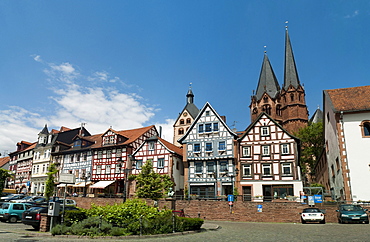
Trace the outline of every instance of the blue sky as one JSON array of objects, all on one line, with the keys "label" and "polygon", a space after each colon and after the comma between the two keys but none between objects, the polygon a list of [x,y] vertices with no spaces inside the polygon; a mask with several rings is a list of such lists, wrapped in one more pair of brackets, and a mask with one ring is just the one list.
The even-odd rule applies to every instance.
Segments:
[{"label": "blue sky", "polygon": [[15,151],[17,142],[24,140],[31,142],[36,141],[38,133],[46,123],[51,128],[67,127],[76,128],[83,122],[91,133],[102,133],[111,126],[117,130],[136,128],[154,124],[163,126],[165,140],[172,141],[172,125],[185,104],[188,87],[191,82],[195,97],[194,101],[199,109],[208,101],[220,115],[225,115],[229,126],[243,131],[250,123],[249,107],[252,91],[256,89],[263,57],[264,45],[279,82],[283,83],[285,21],[289,21],[289,31],[300,79],[306,89],[306,99],[311,116],[322,101],[322,90],[368,85],[370,77],[369,58],[370,30],[370,1],[261,1],[257,0],[223,1],[212,0],[192,1],[108,1],[81,0],[77,1],[15,1],[0,1],[0,51],[1,55],[0,68],[1,93],[0,98],[0,153]]}]

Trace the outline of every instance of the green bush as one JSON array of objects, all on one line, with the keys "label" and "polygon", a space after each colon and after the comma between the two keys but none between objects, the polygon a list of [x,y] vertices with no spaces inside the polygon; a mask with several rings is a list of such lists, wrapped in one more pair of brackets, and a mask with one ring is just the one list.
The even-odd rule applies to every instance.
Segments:
[{"label": "green bush", "polygon": [[204,220],[199,218],[194,218],[180,217],[176,217],[176,231],[180,231],[181,232],[185,231],[200,230],[201,227],[204,222]]},{"label": "green bush", "polygon": [[52,228],[51,233],[53,235],[63,235],[70,234],[70,230],[71,228],[65,225],[58,224]]},{"label": "green bush", "polygon": [[64,223],[66,226],[70,226],[75,223],[80,222],[87,218],[86,212],[83,210],[66,210],[64,219]]}]

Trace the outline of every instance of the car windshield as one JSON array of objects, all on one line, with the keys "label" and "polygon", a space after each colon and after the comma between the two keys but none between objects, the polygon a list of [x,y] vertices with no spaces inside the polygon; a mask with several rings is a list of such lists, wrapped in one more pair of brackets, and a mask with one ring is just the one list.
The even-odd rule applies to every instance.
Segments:
[{"label": "car windshield", "polygon": [[28,196],[21,199],[22,200],[27,200],[32,198],[32,196]]},{"label": "car windshield", "polygon": [[316,213],[321,212],[319,209],[315,208],[307,208],[303,210],[303,213]]},{"label": "car windshield", "polygon": [[362,207],[355,205],[346,205],[342,206],[341,210],[348,211],[359,211],[363,210]]}]

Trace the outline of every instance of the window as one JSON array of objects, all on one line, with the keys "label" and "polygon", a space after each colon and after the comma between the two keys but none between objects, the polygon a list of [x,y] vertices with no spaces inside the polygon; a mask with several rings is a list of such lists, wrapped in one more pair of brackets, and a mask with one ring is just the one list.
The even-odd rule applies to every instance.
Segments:
[{"label": "window", "polygon": [[214,171],[214,162],[207,162],[207,173],[214,173],[215,169]]},{"label": "window", "polygon": [[212,143],[208,142],[210,143],[206,143],[206,152],[208,152],[212,151]]},{"label": "window", "polygon": [[180,124],[184,124],[184,119],[181,119],[180,122]]},{"label": "window", "polygon": [[220,164],[220,171],[221,173],[225,173],[228,172],[227,162],[225,161],[221,161]]},{"label": "window", "polygon": [[206,116],[210,116],[210,111],[206,111],[205,114]]},{"label": "window", "polygon": [[203,129],[204,124],[203,126],[203,124],[199,124],[198,129],[198,133],[203,133],[204,130]]},{"label": "window", "polygon": [[290,175],[292,174],[291,163],[283,163],[282,166],[282,175]]},{"label": "window", "polygon": [[281,154],[284,155],[290,154],[289,148],[289,144],[282,144],[281,147]]},{"label": "window", "polygon": [[102,151],[98,151],[98,159],[101,159],[102,157]]},{"label": "window", "polygon": [[157,168],[163,168],[164,166],[164,158],[158,158]]},{"label": "window", "polygon": [[224,141],[220,141],[219,143],[218,150],[222,151],[225,150],[226,150],[226,142]]},{"label": "window", "polygon": [[97,174],[101,174],[101,167],[102,169],[101,165],[97,165]]},{"label": "window", "polygon": [[260,129],[261,136],[269,136],[270,135],[269,128],[268,126],[262,126]]},{"label": "window", "polygon": [[116,154],[116,158],[120,158],[122,155],[122,150],[121,149],[117,149]]},{"label": "window", "polygon": [[205,123],[205,132],[211,132],[212,130],[212,124],[211,123],[207,123],[206,125]]},{"label": "window", "polygon": [[190,124],[191,123],[191,119],[189,118],[187,118],[186,121],[187,124]]},{"label": "window", "polygon": [[262,106],[262,111],[268,114],[269,115],[271,115],[271,106],[268,104]]},{"label": "window", "polygon": [[136,169],[139,169],[137,170],[141,169],[143,162],[142,160],[136,160]]},{"label": "window", "polygon": [[362,127],[362,136],[365,137],[370,137],[370,122],[368,121],[363,121],[361,125]]},{"label": "window", "polygon": [[178,131],[179,136],[180,135],[183,135],[184,133],[184,129],[182,128],[181,127]]},{"label": "window", "polygon": [[110,174],[111,169],[111,165],[106,165],[105,174]]},{"label": "window", "polygon": [[269,156],[270,154],[270,146],[266,145],[265,145],[263,146],[262,147],[262,156]]},{"label": "window", "polygon": [[148,143],[149,149],[149,150],[153,151],[155,148],[155,143],[154,142],[150,142]]},{"label": "window", "polygon": [[107,158],[111,158],[112,156],[112,151],[111,150],[107,150]]},{"label": "window", "polygon": [[200,144],[194,144],[194,152],[200,152]]},{"label": "window", "polygon": [[202,173],[202,163],[201,162],[197,162],[196,164],[195,162],[195,173]]},{"label": "window", "polygon": [[218,123],[213,123],[213,131],[215,132],[219,131],[219,128]]},{"label": "window", "polygon": [[243,176],[246,176],[247,177],[252,175],[251,169],[251,165],[249,164],[244,164],[243,167]]},{"label": "window", "polygon": [[262,173],[264,176],[268,176],[272,175],[271,170],[271,164],[262,164]]},{"label": "window", "polygon": [[251,147],[250,146],[246,146],[242,148],[242,151],[243,157],[251,157]]}]

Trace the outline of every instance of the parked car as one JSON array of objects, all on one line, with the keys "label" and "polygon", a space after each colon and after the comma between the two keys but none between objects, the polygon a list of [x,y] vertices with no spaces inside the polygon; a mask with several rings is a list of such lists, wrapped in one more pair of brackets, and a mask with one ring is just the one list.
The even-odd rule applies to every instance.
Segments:
[{"label": "parked car", "polygon": [[34,203],[36,199],[43,198],[40,196],[27,196],[21,199],[11,200],[11,202],[18,203]]},{"label": "parked car", "polygon": [[341,223],[353,223],[351,222],[358,223],[362,223],[369,224],[369,218],[367,213],[367,209],[362,208],[360,205],[348,204],[342,204],[344,205],[340,205],[338,210],[336,210],[337,212],[338,222]]},{"label": "parked car", "polygon": [[[77,204],[75,200],[71,199],[65,199],[65,205],[68,206],[77,206]],[[57,198],[53,200],[52,198],[49,202],[57,202],[61,204],[63,204],[64,200],[64,198]]]},{"label": "parked car", "polygon": [[8,221],[12,223],[14,223],[21,219],[22,217],[22,213],[32,206],[31,204],[25,203],[17,203],[5,202],[7,203],[3,203],[0,209],[0,220],[4,222],[4,221]]},{"label": "parked car", "polygon": [[318,222],[322,224],[325,224],[325,216],[324,212],[317,208],[311,207],[309,208],[307,208],[303,209],[302,213],[300,213],[301,217],[301,223],[304,224],[308,222]]},{"label": "parked car", "polygon": [[6,197],[2,197],[1,200],[1,201],[6,202],[10,202],[8,201],[14,200],[21,199],[25,197],[25,195],[21,194],[12,194]]},{"label": "parked car", "polygon": [[[25,211],[22,215],[22,223],[27,225],[31,225],[34,229],[39,230],[40,226],[41,218],[41,214],[43,213],[47,213],[48,211],[48,207],[46,206],[35,206],[37,207],[32,207]],[[79,208],[72,206],[66,206],[65,208],[66,212],[68,210],[79,210]],[[61,206],[61,210],[60,213],[64,212],[63,211]]]}]

